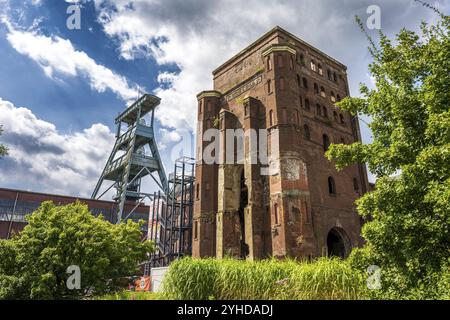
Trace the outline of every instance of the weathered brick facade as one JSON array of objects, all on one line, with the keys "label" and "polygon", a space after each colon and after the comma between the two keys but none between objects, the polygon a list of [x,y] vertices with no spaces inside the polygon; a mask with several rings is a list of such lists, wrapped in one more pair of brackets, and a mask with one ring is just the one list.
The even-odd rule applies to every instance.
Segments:
[{"label": "weathered brick facade", "polygon": [[[332,163],[323,156],[329,143],[350,143],[361,140],[358,119],[335,107],[334,103],[349,93],[345,66],[284,30],[276,27],[214,71],[214,90],[201,92],[198,96],[199,101],[197,139],[196,198],[194,212],[193,257],[215,256],[220,258],[226,255],[256,259],[272,256],[311,257],[327,254],[346,256],[352,248],[361,245],[360,231],[361,221],[355,210],[354,201],[369,189],[365,165],[355,165],[338,172]],[[204,142],[202,138],[205,131],[213,126],[220,129],[221,151],[225,153],[226,129],[267,129],[268,146],[271,165],[279,169],[275,174],[261,175],[262,164],[250,164],[246,161],[236,164],[207,164],[200,158],[209,142]],[[246,136],[244,140],[245,160],[251,156],[248,146],[255,137]],[[279,147],[272,148],[272,142]]]}]

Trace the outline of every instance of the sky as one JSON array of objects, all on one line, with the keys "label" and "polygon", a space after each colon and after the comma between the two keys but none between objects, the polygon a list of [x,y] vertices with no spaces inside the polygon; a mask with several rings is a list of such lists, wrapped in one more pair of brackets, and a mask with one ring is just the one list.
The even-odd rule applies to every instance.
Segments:
[{"label": "sky", "polygon": [[[172,171],[174,159],[182,155],[193,155],[195,150],[191,143],[195,129],[197,108],[196,93],[213,88],[211,71],[276,25],[280,26],[333,57],[347,66],[351,96],[359,96],[359,83],[373,85],[366,66],[372,61],[367,49],[368,41],[355,22],[354,16],[359,15],[364,22],[370,16],[366,9],[372,4],[380,7],[382,31],[392,37],[403,27],[417,31],[422,20],[431,23],[437,18],[434,12],[410,0],[283,0],[279,1],[243,0],[32,0],[0,0],[0,123],[4,130],[0,143],[8,145],[9,155],[0,161],[0,187],[87,197],[91,194],[114,144],[114,117],[144,92],[155,94],[163,100],[156,113],[156,137],[167,174]],[[80,7],[80,29],[69,29],[66,22],[73,12],[67,13],[68,8],[74,4]],[[366,123],[371,119],[361,118],[363,142],[370,143],[371,135]],[[450,10],[450,0],[428,1],[447,14]],[[369,34],[376,39],[378,30],[368,30]],[[370,174],[370,181],[376,178]]]}]

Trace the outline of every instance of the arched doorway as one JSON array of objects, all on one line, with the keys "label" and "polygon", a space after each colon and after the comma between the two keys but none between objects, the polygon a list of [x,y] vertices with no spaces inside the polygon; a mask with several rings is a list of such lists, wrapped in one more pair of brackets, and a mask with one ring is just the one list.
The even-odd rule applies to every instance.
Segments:
[{"label": "arched doorway", "polygon": [[335,257],[346,258],[350,250],[350,241],[347,235],[343,229],[335,227],[330,230],[327,236],[327,240],[328,256],[331,257]]}]

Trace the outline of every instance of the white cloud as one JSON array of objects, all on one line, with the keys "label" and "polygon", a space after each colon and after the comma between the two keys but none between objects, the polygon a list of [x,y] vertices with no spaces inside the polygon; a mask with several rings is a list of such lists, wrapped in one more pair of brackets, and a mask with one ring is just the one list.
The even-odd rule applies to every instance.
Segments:
[{"label": "white cloud", "polygon": [[[169,73],[162,71],[158,78],[161,86],[155,90],[155,94],[162,98],[162,105],[157,111],[157,117],[163,125],[168,127],[188,129],[194,132],[196,119],[196,94],[201,91],[212,87],[211,71],[228,57],[241,49],[252,40],[247,31],[251,29],[255,39],[266,28],[264,19],[259,19],[266,14],[258,14],[253,10],[249,9],[252,5],[262,7],[255,1],[251,1],[245,5],[245,10],[240,2],[234,1],[230,4],[214,4],[210,1],[200,1],[195,3],[175,1],[133,1],[134,10],[130,9],[129,1],[96,1],[99,12],[99,20],[103,23],[105,32],[110,36],[119,40],[121,56],[126,59],[132,59],[144,55],[151,55],[159,65],[176,64],[181,69],[178,74]],[[183,11],[192,8],[192,16],[187,19]],[[271,11],[278,16],[284,16],[286,11],[275,10]],[[224,9],[233,6],[237,9],[232,13]],[[235,29],[237,25],[242,26],[240,30]],[[118,10],[108,10],[112,6]],[[269,7],[276,9],[272,3]],[[202,21],[205,27],[201,28]],[[215,27],[210,28],[213,22]],[[224,14],[223,20],[220,13]]]},{"label": "white cloud", "polygon": [[163,150],[167,148],[168,145],[173,143],[178,142],[182,139],[182,137],[179,132],[175,131],[172,131],[164,128],[160,128],[159,131],[160,138],[158,141],[158,146],[159,150]]},{"label": "white cloud", "polygon": [[1,160],[2,173],[0,177],[0,183],[4,185],[12,185],[16,182],[20,182],[21,186],[36,191],[83,196],[90,196],[105,164],[114,142],[114,134],[105,126],[101,124],[94,124],[83,131],[66,134],[59,133],[54,124],[39,119],[27,108],[15,106],[11,103],[0,98],[0,122],[3,126],[4,132],[0,139],[9,149],[9,155]]},{"label": "white cloud", "polygon": [[[125,59],[133,59],[151,55],[159,65],[174,64],[181,70],[178,74],[168,74],[163,70],[159,76],[160,87],[154,92],[162,98],[162,103],[157,113],[157,117],[165,126],[195,130],[196,114],[196,94],[212,87],[211,71],[276,25],[279,25],[349,66],[350,87],[353,95],[358,94],[358,84],[367,80],[362,70],[367,70],[368,59],[367,50],[367,41],[354,21],[354,15],[359,14],[363,20],[367,18],[366,9],[374,0],[329,1],[325,0],[304,1],[290,0],[279,1],[235,0],[214,1],[206,0],[188,1],[168,0],[95,0],[100,22],[103,24],[105,33],[118,41],[120,54]],[[381,8],[383,30],[388,33],[393,30],[397,31],[404,26],[418,27],[421,19],[429,20],[434,13],[422,7],[412,8],[409,0],[382,2],[376,1]]]},{"label": "white cloud", "polygon": [[25,55],[37,62],[47,76],[56,79],[55,73],[73,77],[82,75],[89,79],[90,87],[98,92],[110,90],[123,100],[129,102],[136,99],[138,95],[138,90],[136,85],[130,85],[125,77],[118,74],[106,67],[97,63],[83,51],[76,50],[70,40],[64,39],[58,36],[49,37],[41,34],[36,31],[25,31],[17,29],[8,21],[6,17],[2,17],[2,20],[8,28],[7,39],[13,48],[22,55]]}]

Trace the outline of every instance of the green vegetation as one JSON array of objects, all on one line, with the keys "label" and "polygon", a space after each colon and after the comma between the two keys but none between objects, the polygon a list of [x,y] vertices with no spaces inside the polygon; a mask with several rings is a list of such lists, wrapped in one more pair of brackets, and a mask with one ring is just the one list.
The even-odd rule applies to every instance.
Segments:
[{"label": "green vegetation", "polygon": [[214,299],[231,299],[235,300],[248,299],[363,299],[367,297],[365,278],[362,273],[351,269],[347,263],[338,259],[320,259],[312,263],[304,262],[300,263],[292,260],[286,260],[282,261],[273,259],[254,262],[229,259],[220,260],[214,259],[198,259],[187,258],[176,261],[172,264],[164,281],[164,298],[171,299],[201,300]]},{"label": "green vegetation", "polygon": [[[338,103],[338,107],[355,115],[370,116],[373,140],[371,144],[332,145],[326,155],[340,170],[355,163],[367,163],[371,171],[377,174],[376,190],[357,200],[358,212],[369,221],[364,225],[362,234],[366,241],[364,248],[354,250],[348,260],[322,258],[314,262],[280,261],[274,259],[254,262],[248,261],[186,258],[176,261],[171,265],[163,285],[164,294],[141,293],[124,291],[108,295],[122,286],[119,280],[138,273],[137,266],[153,248],[151,243],[141,241],[141,233],[137,223],[113,225],[90,214],[87,206],[77,203],[65,206],[57,206],[47,201],[28,219],[29,224],[20,235],[9,241],[0,240],[0,299],[29,299],[79,298],[94,293],[101,299],[269,299],[450,299],[450,58],[449,17],[434,9],[441,18],[436,25],[422,24],[420,35],[402,29],[393,42],[380,32],[379,46],[369,37],[373,63],[368,67],[375,81],[375,88],[361,85],[362,98],[347,98]],[[69,290],[66,285],[67,267],[75,264],[81,268],[81,290]],[[381,267],[381,290],[367,289],[367,269],[371,264]],[[7,149],[0,145],[0,156],[6,155]]]},{"label": "green vegetation", "polygon": [[[1,144],[0,145],[0,158],[8,154],[8,148],[5,146]],[[1,124],[0,127],[0,137],[3,131]]]},{"label": "green vegetation", "polygon": [[367,243],[365,248],[353,251],[350,261],[353,267],[363,270],[373,264],[381,267],[382,290],[377,292],[377,297],[383,298],[428,299],[450,297],[450,91],[450,57],[449,16],[444,15],[433,8],[441,18],[436,25],[421,24],[421,35],[402,29],[393,42],[380,32],[379,46],[370,38],[370,49],[373,59],[369,69],[375,81],[374,89],[361,84],[362,98],[347,98],[337,104],[341,109],[349,111],[354,115],[365,115],[373,119],[369,126],[373,134],[373,142],[367,146],[357,142],[351,145],[332,145],[327,154],[328,158],[336,163],[338,170],[355,163],[367,163],[370,170],[378,175],[376,190],[363,196],[357,203],[359,213],[370,221],[364,225],[362,234]]},{"label": "green vegetation", "polygon": [[[92,294],[100,294],[114,291],[124,286],[123,279],[127,277],[138,273],[138,263],[145,259],[147,253],[153,250],[153,245],[149,242],[141,242],[142,235],[139,224],[129,221],[125,224],[114,225],[106,221],[101,217],[94,217],[89,211],[87,206],[78,202],[63,206],[57,206],[50,202],[44,202],[37,211],[27,218],[29,224],[25,228],[20,234],[11,240],[0,240],[0,299],[67,299],[78,298]],[[81,273],[81,285],[79,290],[69,290],[66,283],[71,274],[66,271],[68,267],[73,265],[79,266]]]},{"label": "green vegetation", "polygon": [[96,297],[92,298],[95,300],[161,300],[162,298],[161,294],[149,292],[144,292],[124,291],[119,291],[119,292]]},{"label": "green vegetation", "polygon": [[219,129],[220,125],[220,121],[219,116],[217,116],[213,118],[213,128],[218,129]]},{"label": "green vegetation", "polygon": [[[420,36],[403,28],[393,42],[380,32],[379,46],[369,37],[373,63],[368,67],[375,81],[375,88],[361,85],[362,98],[347,98],[338,103],[338,107],[355,115],[364,115],[373,119],[369,126],[373,134],[373,142],[367,146],[357,142],[351,145],[332,145],[326,155],[340,170],[355,163],[367,163],[371,171],[377,174],[376,190],[363,196],[357,203],[359,213],[369,221],[364,225],[362,233],[366,241],[365,248],[354,250],[347,261],[321,259],[312,263],[301,263],[273,260],[256,262],[208,259],[204,260],[183,259],[174,263],[171,267],[164,284],[166,298],[179,299],[435,299],[450,299],[450,57],[449,16],[445,15],[425,3],[441,17],[435,25],[422,24]],[[367,268],[372,265],[381,266],[381,290],[367,290]]]}]

